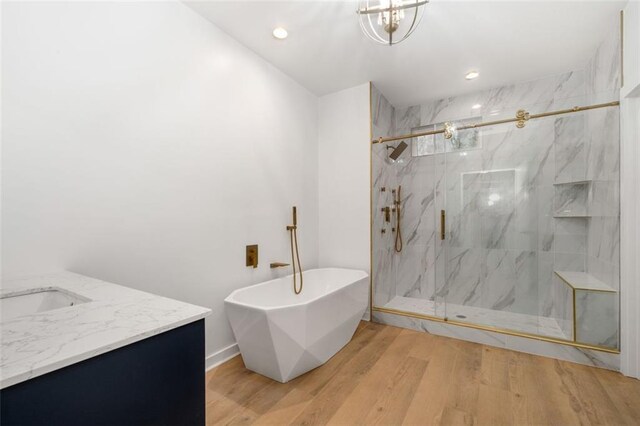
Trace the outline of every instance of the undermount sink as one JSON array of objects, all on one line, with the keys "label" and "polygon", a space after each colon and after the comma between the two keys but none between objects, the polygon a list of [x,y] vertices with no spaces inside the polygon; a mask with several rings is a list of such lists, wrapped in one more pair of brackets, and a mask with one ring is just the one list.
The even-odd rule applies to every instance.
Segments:
[{"label": "undermount sink", "polygon": [[50,289],[41,291],[26,293],[27,294],[3,295],[0,299],[0,321],[3,322],[21,316],[44,312],[76,305],[88,302],[90,300],[83,297],[54,289]]}]

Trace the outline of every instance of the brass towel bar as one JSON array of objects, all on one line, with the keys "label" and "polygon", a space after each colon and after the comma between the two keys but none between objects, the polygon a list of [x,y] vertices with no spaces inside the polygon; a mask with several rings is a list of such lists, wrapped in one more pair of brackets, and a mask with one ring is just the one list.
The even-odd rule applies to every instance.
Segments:
[{"label": "brass towel bar", "polygon": [[[566,114],[584,111],[601,108],[612,107],[620,105],[618,101],[611,102],[586,106],[576,106],[572,108],[535,114],[530,114],[524,110],[518,110],[516,117],[512,118],[493,121],[483,122],[457,127],[457,131],[462,130],[489,126],[507,123],[516,122],[518,128],[524,127],[524,123],[529,120],[551,116]],[[444,128],[435,130],[417,133],[386,137],[382,137],[372,141],[372,144],[390,142],[417,137],[446,133],[447,129],[446,125]]]}]

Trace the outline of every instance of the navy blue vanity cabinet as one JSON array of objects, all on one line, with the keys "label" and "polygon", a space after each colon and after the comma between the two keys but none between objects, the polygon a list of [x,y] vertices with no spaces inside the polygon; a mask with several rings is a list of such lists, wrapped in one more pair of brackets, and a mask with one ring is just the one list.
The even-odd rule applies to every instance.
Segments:
[{"label": "navy blue vanity cabinet", "polygon": [[3,426],[16,425],[62,425],[66,426],[119,425],[205,425],[205,404],[204,319],[159,334],[86,360],[0,390],[0,422]]}]

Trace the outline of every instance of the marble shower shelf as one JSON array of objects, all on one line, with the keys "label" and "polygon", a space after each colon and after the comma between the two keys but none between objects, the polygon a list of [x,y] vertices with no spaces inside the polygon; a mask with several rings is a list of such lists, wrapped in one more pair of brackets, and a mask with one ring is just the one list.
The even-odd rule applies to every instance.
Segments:
[{"label": "marble shower shelf", "polygon": [[585,214],[554,214],[553,218],[591,218],[592,216],[593,215]]},{"label": "marble shower shelf", "polygon": [[556,183],[554,185],[555,190],[553,203],[554,209],[554,218],[587,218],[591,216],[591,206],[589,194],[592,188],[589,180],[575,180]]},{"label": "marble shower shelf", "polygon": [[614,293],[618,292],[615,289],[587,273],[582,272],[564,271],[554,271],[557,276],[565,283],[575,290],[590,291],[596,291]]}]

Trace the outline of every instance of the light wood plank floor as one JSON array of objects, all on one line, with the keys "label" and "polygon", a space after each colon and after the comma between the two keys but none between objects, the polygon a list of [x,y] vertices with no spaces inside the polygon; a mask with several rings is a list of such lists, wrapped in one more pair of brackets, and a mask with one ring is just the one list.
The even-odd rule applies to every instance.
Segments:
[{"label": "light wood plank floor", "polygon": [[621,424],[640,425],[640,381],[624,377],[618,373],[389,326],[362,322],[351,342],[326,364],[286,384],[281,384],[246,370],[239,356],[212,370],[206,376],[207,424],[338,425],[436,425],[520,425],[535,424],[556,425]]}]

